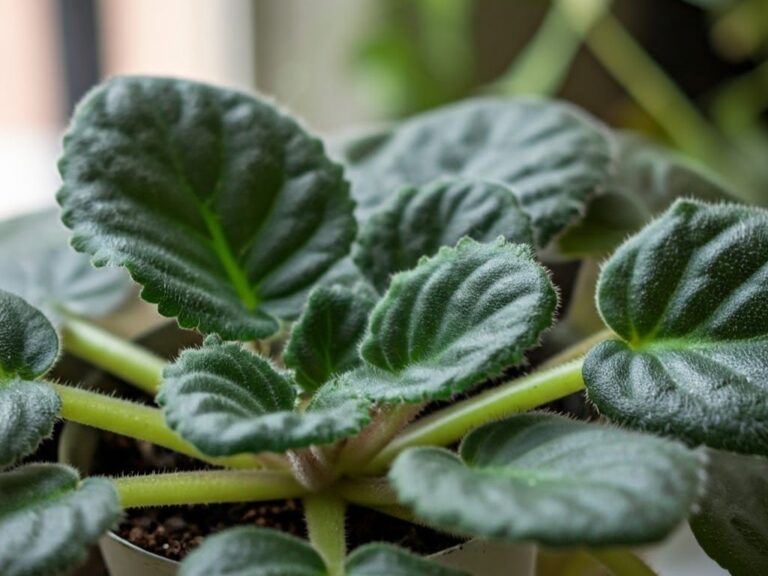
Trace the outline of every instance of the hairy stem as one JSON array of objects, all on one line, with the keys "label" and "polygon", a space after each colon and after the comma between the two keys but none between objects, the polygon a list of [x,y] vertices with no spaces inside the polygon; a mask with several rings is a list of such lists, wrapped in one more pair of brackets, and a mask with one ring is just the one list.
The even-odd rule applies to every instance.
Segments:
[{"label": "hairy stem", "polygon": [[124,508],[186,504],[207,504],[231,502],[265,501],[301,497],[307,492],[290,474],[276,471],[243,471],[208,470],[204,471],[170,473],[116,478],[112,479]]},{"label": "hairy stem", "polygon": [[359,469],[367,464],[423,409],[424,404],[407,404],[405,405],[383,407],[374,417],[372,423],[356,436],[349,439],[340,453],[337,465],[337,469],[342,475]]},{"label": "hairy stem", "polygon": [[345,502],[336,495],[325,493],[309,494],[303,499],[306,523],[310,541],[314,547],[323,558],[326,564],[329,576],[344,576],[344,562],[346,554],[345,522],[346,506]]},{"label": "hairy stem", "polygon": [[162,381],[163,370],[167,363],[164,359],[133,343],[115,336],[102,328],[82,319],[69,316],[65,320],[62,332],[63,347],[72,354],[120,378],[153,396],[155,395]]},{"label": "hairy stem", "polygon": [[384,470],[400,452],[409,447],[426,445],[445,446],[457,441],[473,428],[507,415],[528,410],[567,396],[584,388],[581,370],[583,361],[579,359],[545,371],[535,373],[512,381],[439,411],[413,424],[381,451],[365,470],[366,474],[377,474]]},{"label": "hairy stem", "polygon": [[59,396],[62,402],[61,416],[66,420],[137,439],[146,441],[213,464],[234,468],[258,468],[258,460],[253,455],[244,455],[222,458],[207,457],[180,437],[166,425],[162,413],[159,409],[112,397],[83,389],[57,384],[51,384]]},{"label": "hairy stem", "polygon": [[557,0],[552,3],[544,20],[537,30],[535,35],[516,59],[508,71],[495,84],[494,89],[505,94],[532,94],[544,96],[552,96],[560,90],[568,74],[573,60],[581,45],[584,35],[596,20],[607,10],[609,3],[605,0],[582,0],[578,6],[580,26],[574,26],[563,10],[567,8],[567,2]]},{"label": "hairy stem", "polygon": [[624,549],[609,549],[605,550],[589,550],[588,553],[615,576],[655,576],[656,572],[649,567],[638,557],[628,550]]}]

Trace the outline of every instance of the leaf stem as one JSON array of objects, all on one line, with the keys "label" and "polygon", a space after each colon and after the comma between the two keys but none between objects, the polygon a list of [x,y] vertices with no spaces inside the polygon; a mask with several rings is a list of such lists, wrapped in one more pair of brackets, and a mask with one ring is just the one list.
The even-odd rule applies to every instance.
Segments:
[{"label": "leaf stem", "polygon": [[606,549],[604,550],[587,550],[588,553],[615,576],[656,576],[656,572],[649,567],[644,561],[627,549]]},{"label": "leaf stem", "polygon": [[72,316],[67,316],[62,331],[63,346],[70,353],[120,378],[153,396],[155,395],[162,381],[162,373],[167,363],[164,359],[133,343],[116,336],[88,321]]},{"label": "leaf stem", "polygon": [[345,522],[346,506],[345,501],[335,495],[327,493],[309,494],[303,499],[306,522],[310,541],[323,558],[326,564],[329,576],[344,576],[344,562],[346,554]]},{"label": "leaf stem", "polygon": [[409,447],[425,445],[445,446],[457,441],[472,429],[488,422],[510,414],[532,409],[582,390],[584,386],[581,371],[583,360],[579,359],[562,365],[517,379],[439,411],[413,424],[381,451],[363,471],[367,474],[377,474],[384,470],[400,452]]},{"label": "leaf stem", "polygon": [[343,480],[336,485],[337,492],[346,500],[352,504],[371,507],[385,507],[398,506],[399,502],[395,493],[391,485],[387,479],[383,477],[377,477],[375,478],[352,478]]},{"label": "leaf stem", "polygon": [[536,369],[540,371],[548,370],[555,367],[580,358],[585,355],[594,347],[602,342],[615,336],[614,332],[609,329],[604,329],[582,340],[553,356],[543,363]]},{"label": "leaf stem", "polygon": [[[722,149],[720,136],[680,89],[623,26],[621,22],[610,13],[605,13],[590,29],[585,37],[585,42],[595,57],[622,85],[633,99],[656,119],[669,136],[680,148],[714,166],[722,166]],[[581,0],[563,0],[568,4],[578,6]]]},{"label": "leaf stem", "polygon": [[231,502],[264,501],[301,497],[307,492],[290,474],[276,471],[245,471],[205,470],[207,471],[183,472],[124,477],[111,479],[117,489],[121,503],[124,508],[186,504],[207,504]]},{"label": "leaf stem", "polygon": [[253,455],[241,455],[223,458],[212,458],[206,456],[171,430],[166,424],[162,413],[159,409],[112,397],[83,389],[57,384],[51,384],[62,401],[61,416],[66,420],[152,443],[212,464],[234,468],[258,468],[258,461]]},{"label": "leaf stem", "polygon": [[560,90],[570,70],[572,62],[581,45],[584,35],[592,25],[608,8],[610,2],[603,0],[582,1],[578,6],[580,26],[575,26],[563,11],[568,8],[567,1],[555,0],[551,5],[542,23],[538,28],[533,38],[528,43],[509,69],[493,86],[495,90],[509,95],[520,94],[532,94],[544,96],[552,96]]}]

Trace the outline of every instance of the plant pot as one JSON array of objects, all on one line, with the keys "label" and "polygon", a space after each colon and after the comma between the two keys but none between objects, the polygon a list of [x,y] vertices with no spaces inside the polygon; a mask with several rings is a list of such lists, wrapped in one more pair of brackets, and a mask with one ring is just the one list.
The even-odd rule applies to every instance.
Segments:
[{"label": "plant pot", "polygon": [[[534,576],[535,545],[488,542],[473,540],[432,555],[433,559],[442,564],[466,570],[475,576]],[[110,576],[173,576],[177,574],[178,562],[163,557],[138,547],[114,533],[109,533],[100,540],[99,547]],[[98,442],[98,432],[91,428],[68,422],[62,430],[59,446],[59,461],[73,466],[86,475],[90,473]],[[137,340],[143,345],[166,357],[173,357],[182,348],[199,343],[199,336],[193,333],[180,331],[175,325],[166,325]],[[89,386],[112,392],[116,389],[116,381],[102,372],[94,372],[86,381]]]},{"label": "plant pot", "polygon": [[[433,559],[442,564],[464,569],[476,576],[498,576],[501,572],[506,576],[530,576],[534,575],[535,547],[531,545],[488,542],[474,540],[433,555]],[[145,576],[173,576],[177,574],[178,563],[138,547],[112,532],[100,539],[99,546],[110,576],[134,576],[138,574]],[[76,424],[67,423],[62,432],[59,448],[59,460],[75,467],[86,475],[90,469],[98,440],[96,430]]]}]

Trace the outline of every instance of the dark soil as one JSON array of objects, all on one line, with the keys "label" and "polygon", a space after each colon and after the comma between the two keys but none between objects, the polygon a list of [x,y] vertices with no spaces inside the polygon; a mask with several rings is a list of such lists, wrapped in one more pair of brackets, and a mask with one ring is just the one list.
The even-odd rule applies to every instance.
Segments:
[{"label": "dark soil", "polygon": [[[144,549],[174,560],[179,560],[201,543],[204,537],[233,526],[248,525],[277,529],[300,537],[307,537],[300,500],[197,506],[175,506],[128,510],[116,531],[119,536]],[[368,542],[383,541],[399,545],[421,554],[430,554],[461,543],[460,539],[384,515],[365,508],[351,507],[347,517],[347,531],[350,550]],[[202,468],[198,461],[149,444],[105,433],[95,459],[97,466],[91,473],[112,475],[131,474],[143,474],[164,470],[192,470]]]}]

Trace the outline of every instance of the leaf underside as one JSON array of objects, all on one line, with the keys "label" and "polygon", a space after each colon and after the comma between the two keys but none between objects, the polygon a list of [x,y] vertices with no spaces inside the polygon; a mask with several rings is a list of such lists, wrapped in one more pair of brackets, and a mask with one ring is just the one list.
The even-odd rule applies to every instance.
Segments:
[{"label": "leaf underside", "polygon": [[158,402],[163,408],[168,425],[203,453],[213,456],[224,456],[242,453],[267,451],[282,452],[315,444],[325,444],[358,432],[369,421],[368,402],[348,396],[341,402],[323,405],[312,403],[302,413],[295,409],[297,394],[295,385],[287,374],[279,372],[266,360],[234,343],[224,343],[215,337],[209,337],[202,348],[184,351],[175,363],[166,368]]},{"label": "leaf underside", "polygon": [[284,352],[284,363],[295,371],[297,383],[306,391],[313,392],[337,375],[353,369],[361,364],[357,349],[366,329],[369,315],[376,302],[377,296],[372,288],[363,283],[359,283],[352,287],[340,285],[320,286],[310,293],[303,313],[294,326]]},{"label": "leaf underside", "polygon": [[537,244],[544,247],[557,235],[580,218],[587,202],[607,175],[611,160],[611,145],[606,134],[596,123],[568,105],[540,100],[478,98],[426,113],[406,121],[375,140],[363,151],[357,150],[353,157],[346,158],[353,193],[358,203],[358,214],[363,221],[390,196],[406,186],[420,186],[441,177],[461,177],[471,180],[492,180],[506,185],[517,198],[522,208],[531,216]]},{"label": "leaf underside", "polygon": [[708,453],[706,492],[690,521],[696,539],[705,551],[733,576],[750,576],[761,573],[768,564],[768,459],[711,450]]},{"label": "leaf underside", "polygon": [[428,447],[410,449],[400,455],[390,471],[390,479],[401,501],[412,508],[418,516],[438,526],[478,536],[535,542],[549,546],[599,546],[636,544],[656,541],[667,535],[687,516],[697,494],[700,470],[700,457],[678,443],[639,433],[581,422],[550,414],[528,413],[484,426],[469,434],[460,448],[461,458],[446,450]]},{"label": "leaf underside", "polygon": [[768,211],[729,204],[713,205],[690,201],[678,201],[661,217],[623,245],[604,267],[598,285],[598,305],[605,322],[622,340],[606,341],[591,351],[584,364],[584,376],[590,398],[606,416],[632,426],[682,438],[691,443],[742,452],[768,454],[768,338]]},{"label": "leaf underside", "polygon": [[482,244],[465,237],[455,248],[442,248],[435,257],[422,260],[414,270],[397,274],[393,279],[389,289],[372,313],[367,333],[359,349],[366,365],[340,377],[346,385],[375,400],[387,402],[418,402],[429,399],[445,398],[499,374],[506,368],[521,363],[525,351],[537,343],[543,331],[550,327],[557,302],[557,296],[546,271],[534,261],[530,246],[505,243],[502,237],[492,244]]},{"label": "leaf underside", "polygon": [[91,317],[107,315],[124,303],[133,290],[130,280],[123,270],[111,269],[97,269],[92,266],[88,257],[74,251],[69,245],[69,233],[59,220],[59,210],[49,209],[0,222],[0,289],[16,294],[31,304],[43,310],[52,321],[57,321],[61,308],[79,315]]},{"label": "leaf underside", "polygon": [[[208,537],[201,547],[191,553],[181,565],[180,576],[223,576],[227,575],[250,576],[328,576],[328,571],[323,560],[316,550],[305,541],[275,530],[250,527],[237,527]],[[382,544],[370,544],[357,549],[346,559],[345,576],[468,576],[465,572],[440,566],[394,546]]]},{"label": "leaf underside", "polygon": [[0,469],[33,452],[42,440],[50,435],[60,407],[60,400],[54,391],[46,385],[33,381],[48,372],[57,359],[59,348],[58,338],[55,330],[43,314],[18,296],[0,290]]},{"label": "leaf underside", "polygon": [[244,94],[187,81],[160,78],[118,77],[95,89],[79,107],[64,141],[64,154],[59,165],[64,184],[58,195],[64,221],[74,232],[73,247],[92,255],[95,265],[124,266],[143,287],[142,297],[158,305],[162,314],[176,317],[182,326],[242,341],[269,336],[278,329],[277,319],[296,318],[309,289],[348,251],[356,231],[351,200],[340,168],[325,157],[322,144],[267,102]]},{"label": "leaf underside", "polygon": [[354,252],[354,261],[380,292],[385,291],[393,274],[415,267],[423,256],[433,256],[442,246],[454,246],[461,238],[466,236],[481,242],[490,242],[502,236],[510,242],[533,245],[532,231],[529,217],[523,212],[515,198],[505,186],[488,182],[459,180],[438,180],[420,188],[408,187],[391,196],[380,209],[373,213],[361,230]]},{"label": "leaf underside", "polygon": [[33,464],[0,474],[0,564],[3,576],[47,576],[63,573],[85,559],[88,547],[96,542],[98,538],[117,523],[120,512],[117,491],[106,479],[92,478],[80,481],[76,472],[69,467],[52,464]]},{"label": "leaf underside", "polygon": [[617,132],[613,133],[617,142],[616,151],[616,165],[600,193],[591,200],[584,218],[564,232],[557,240],[558,253],[573,258],[607,255],[633,233],[679,198],[694,198],[706,201],[720,201],[732,198],[719,181],[702,168],[676,153],[656,145],[634,134]]}]

